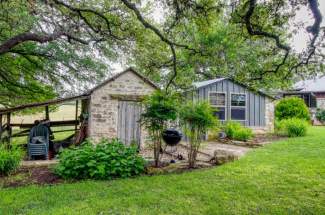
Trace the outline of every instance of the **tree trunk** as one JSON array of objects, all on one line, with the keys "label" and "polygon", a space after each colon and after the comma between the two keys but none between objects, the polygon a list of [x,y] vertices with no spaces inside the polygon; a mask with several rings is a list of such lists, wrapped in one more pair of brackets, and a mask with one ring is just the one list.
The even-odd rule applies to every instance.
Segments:
[{"label": "tree trunk", "polygon": [[160,163],[160,158],[161,142],[161,132],[159,131],[155,131],[157,132],[153,133],[154,141],[154,153],[155,167],[159,167]]}]

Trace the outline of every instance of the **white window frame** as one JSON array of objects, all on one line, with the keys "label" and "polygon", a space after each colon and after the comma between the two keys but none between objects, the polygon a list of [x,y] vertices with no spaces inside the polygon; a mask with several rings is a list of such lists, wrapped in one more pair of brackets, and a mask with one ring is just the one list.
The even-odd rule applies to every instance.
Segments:
[{"label": "white window frame", "polygon": [[[239,93],[231,92],[230,95],[230,102],[229,100],[230,106],[230,120],[232,121],[241,121],[245,122],[247,119],[247,93]],[[232,116],[231,111],[232,113],[232,107],[243,108],[245,109],[245,119],[243,120],[235,120],[235,119],[233,120],[231,114]],[[245,106],[233,106],[232,103],[232,95],[245,95]]]},{"label": "white window frame", "polygon": [[[209,91],[208,96],[208,101],[211,106],[217,108],[221,107],[225,109],[225,119],[218,119],[221,121],[227,121],[227,99],[228,101],[227,97],[227,93],[226,92],[216,91]],[[225,96],[225,104],[224,106],[220,105],[212,105],[210,102],[210,95],[211,93],[224,94]]]}]

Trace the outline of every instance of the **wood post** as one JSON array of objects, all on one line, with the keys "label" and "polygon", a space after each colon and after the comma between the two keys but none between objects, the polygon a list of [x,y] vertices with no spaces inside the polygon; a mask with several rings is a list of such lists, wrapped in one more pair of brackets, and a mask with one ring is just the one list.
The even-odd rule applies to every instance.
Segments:
[{"label": "wood post", "polygon": [[1,113],[0,115],[0,139],[1,141],[2,131],[3,131],[2,122],[3,115]]},{"label": "wood post", "polygon": [[10,145],[11,141],[12,132],[11,121],[11,113],[9,113],[11,112],[7,113],[7,122],[8,136],[8,146]]},{"label": "wood post", "polygon": [[45,119],[48,120],[49,120],[49,106],[45,106]]},{"label": "wood post", "polygon": [[81,100],[81,114],[88,114],[89,103],[89,99],[85,99]]},{"label": "wood post", "polygon": [[77,128],[78,124],[77,120],[78,122],[78,100],[76,100],[76,104],[75,117],[76,122],[75,127],[75,133],[77,133]]}]

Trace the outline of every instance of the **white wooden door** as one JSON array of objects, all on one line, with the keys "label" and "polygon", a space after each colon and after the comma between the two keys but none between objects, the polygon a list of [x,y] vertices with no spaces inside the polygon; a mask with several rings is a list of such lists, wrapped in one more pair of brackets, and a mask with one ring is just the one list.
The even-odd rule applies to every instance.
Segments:
[{"label": "white wooden door", "polygon": [[140,102],[128,101],[121,101],[123,100],[119,101],[118,122],[118,137],[124,144],[129,145],[132,143],[136,143],[139,147],[140,146],[141,136],[140,121],[141,111],[141,104]]}]

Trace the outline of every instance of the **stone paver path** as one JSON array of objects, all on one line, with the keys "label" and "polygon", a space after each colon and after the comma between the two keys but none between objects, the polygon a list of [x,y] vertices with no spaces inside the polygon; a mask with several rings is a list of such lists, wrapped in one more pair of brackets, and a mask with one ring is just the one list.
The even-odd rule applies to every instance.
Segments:
[{"label": "stone paver path", "polygon": [[58,160],[57,159],[54,159],[50,160],[36,160],[26,161],[22,161],[21,166],[24,167],[39,166],[46,166],[56,164],[58,163]]},{"label": "stone paver path", "polygon": [[211,154],[209,155],[214,156],[214,151],[221,149],[222,150],[229,151],[229,153],[232,153],[240,157],[244,155],[249,151],[251,150],[251,148],[242,146],[233,145],[229,144],[225,144],[214,142],[206,142],[200,151],[204,153]]},{"label": "stone paver path", "polygon": [[[220,143],[218,142],[211,141],[209,142],[205,142],[203,143],[197,158],[199,161],[208,162],[214,158],[214,152],[217,150],[222,150],[227,152],[227,153],[235,155],[237,157],[242,157],[249,151],[253,149],[249,147],[227,144]],[[172,159],[176,158],[178,154],[181,154],[186,161],[187,159],[187,148],[186,143],[182,142],[177,147],[177,151],[175,147],[173,150],[172,150],[168,148],[167,149],[168,154],[164,154],[163,159],[161,160],[169,161]],[[51,160],[42,160],[22,161],[22,162],[21,166],[25,167],[38,166],[46,166],[55,164],[59,163],[57,159],[53,159]],[[153,151],[149,150],[145,150],[140,153],[143,157],[148,158],[152,158]]]},{"label": "stone paver path", "polygon": [[[204,142],[202,145],[201,149],[199,150],[200,152],[197,159],[201,161],[209,162],[210,160],[214,159],[214,154],[216,150],[222,150],[227,152],[227,154],[232,154],[236,156],[237,157],[241,157],[253,148],[228,144],[224,144],[216,142],[210,141],[212,142]],[[187,143],[181,143],[178,147],[177,152],[182,154],[186,156],[187,150],[186,146],[184,145]]]}]

